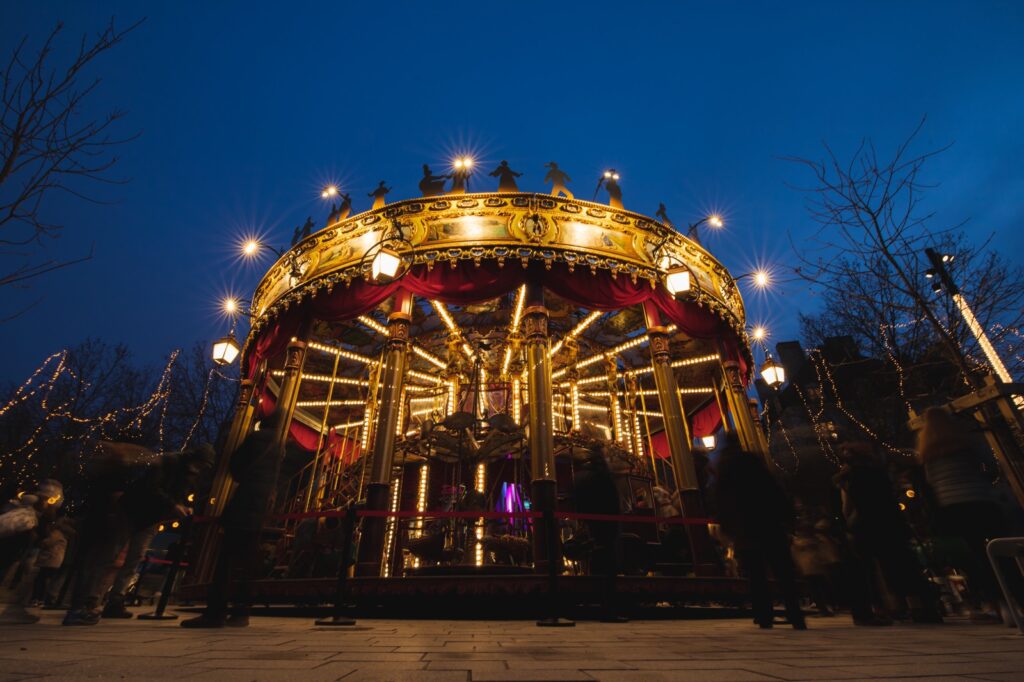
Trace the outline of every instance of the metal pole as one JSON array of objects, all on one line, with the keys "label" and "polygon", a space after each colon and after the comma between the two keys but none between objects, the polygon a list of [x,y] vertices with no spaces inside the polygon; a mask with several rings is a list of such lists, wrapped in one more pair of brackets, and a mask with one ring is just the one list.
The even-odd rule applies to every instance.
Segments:
[{"label": "metal pole", "polygon": [[160,597],[155,612],[148,614],[141,614],[137,617],[141,620],[174,620],[179,617],[175,614],[164,614],[179,570],[185,553],[185,547],[191,535],[192,523],[192,517],[188,517],[183,521],[177,548],[169,566]]},{"label": "metal pole", "polygon": [[[367,487],[367,509],[377,511],[384,511],[390,508],[390,484],[397,424],[400,408],[400,400],[409,349],[409,332],[411,317],[412,296],[408,292],[400,291],[396,296],[395,309],[389,317],[388,334],[380,378],[381,387],[376,432],[373,440],[371,470],[371,480]],[[381,575],[384,547],[385,522],[383,518],[375,517],[366,519],[363,537],[360,546],[358,569],[359,575]]]},{"label": "metal pole", "polygon": [[308,512],[312,504],[312,500],[315,488],[318,493],[320,489],[316,485],[318,470],[324,438],[324,432],[327,427],[327,423],[340,359],[340,354],[337,354],[334,361],[331,382],[329,386],[318,439],[317,447],[315,452],[311,470],[309,483],[304,507],[304,511]]},{"label": "metal pole", "polygon": [[537,626],[544,627],[575,627],[575,622],[569,619],[562,618],[558,615],[562,607],[558,584],[560,565],[562,560],[559,551],[559,543],[557,535],[557,525],[553,508],[543,509],[544,529],[547,543],[548,571],[548,602],[549,616],[537,621]]},{"label": "metal pole", "polygon": [[[544,305],[543,290],[538,284],[527,284],[526,299],[529,305],[524,312],[524,329],[529,401],[528,423],[529,427],[529,446],[531,462],[531,494],[534,510],[541,511],[554,510],[556,502],[556,476],[554,455],[552,387],[548,329],[548,310]],[[553,556],[543,535],[535,530],[533,546],[534,554],[534,568],[537,572],[543,568],[545,560]]]}]

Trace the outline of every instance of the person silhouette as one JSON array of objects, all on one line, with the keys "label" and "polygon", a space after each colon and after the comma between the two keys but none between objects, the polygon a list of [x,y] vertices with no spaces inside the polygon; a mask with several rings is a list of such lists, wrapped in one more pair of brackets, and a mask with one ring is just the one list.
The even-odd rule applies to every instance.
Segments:
[{"label": "person silhouette", "polygon": [[304,225],[302,226],[301,239],[305,239],[307,237],[311,235],[312,231],[315,226],[313,220],[312,222],[311,216],[307,216],[307,219]]},{"label": "person silhouette", "polygon": [[572,192],[567,189],[566,184],[572,180],[566,173],[559,169],[558,165],[552,161],[544,165],[549,169],[544,179],[545,183],[552,183],[551,196],[558,196],[563,193],[569,200],[574,198]]},{"label": "person silhouette", "polygon": [[622,198],[622,193],[618,183],[620,177],[615,169],[607,169],[599,179],[594,195],[594,201],[603,184],[609,196],[609,205],[614,208],[623,209]]},{"label": "person silhouette", "polygon": [[343,200],[338,210],[338,213],[336,218],[336,222],[339,222],[347,218],[351,214],[352,201],[350,195],[345,193],[340,194]]},{"label": "person silhouette", "polygon": [[444,175],[437,176],[433,174],[428,164],[423,164],[423,177],[419,183],[419,188],[423,197],[429,197],[438,196],[444,193],[444,185],[449,176]]},{"label": "person silhouette", "polygon": [[332,203],[331,211],[328,216],[327,221],[327,226],[334,224],[337,220],[338,213],[338,209],[336,204]]},{"label": "person silhouette", "polygon": [[498,192],[517,192],[518,188],[515,178],[522,176],[522,173],[515,172],[509,166],[507,160],[502,160],[497,168],[489,174],[492,177],[499,177],[499,183]]},{"label": "person silhouette", "polygon": [[457,161],[453,173],[448,176],[452,181],[452,185],[449,191],[450,194],[465,194],[468,190],[469,179],[472,174],[472,164],[464,161]]},{"label": "person silhouette", "polygon": [[668,217],[666,208],[664,203],[660,203],[657,212],[655,213],[655,217],[664,224],[670,227],[674,228],[674,224]]},{"label": "person silhouette", "polygon": [[291,241],[292,246],[296,245],[302,237],[302,227],[297,225],[294,229],[293,234]]},{"label": "person silhouette", "polygon": [[385,181],[381,180],[377,188],[366,196],[375,198],[371,210],[375,210],[384,207],[386,201],[385,196],[392,189],[385,186]]}]

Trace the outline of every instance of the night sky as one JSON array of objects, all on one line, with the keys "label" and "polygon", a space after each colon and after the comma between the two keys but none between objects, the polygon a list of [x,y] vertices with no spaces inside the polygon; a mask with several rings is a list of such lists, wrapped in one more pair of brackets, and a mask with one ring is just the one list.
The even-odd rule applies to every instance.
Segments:
[{"label": "night sky", "polygon": [[[66,47],[114,15],[124,25],[146,15],[145,24],[93,67],[104,82],[92,102],[97,115],[115,106],[130,111],[121,130],[142,135],[121,149],[117,175],[132,179],[128,185],[99,188],[97,195],[114,203],[99,206],[60,196],[47,207],[49,218],[67,226],[62,239],[48,244],[46,256],[72,258],[96,246],[93,260],[38,280],[27,290],[2,290],[0,318],[35,303],[23,316],[0,325],[0,380],[21,380],[49,353],[91,336],[131,345],[140,361],[157,363],[172,349],[222,335],[228,329],[216,302],[230,291],[248,297],[261,271],[236,259],[236,243],[243,234],[258,233],[280,246],[309,214],[321,225],[327,213],[318,191],[330,181],[353,193],[356,212],[370,207],[366,193],[385,178],[395,200],[415,196],[423,162],[440,169],[456,152],[473,154],[486,172],[504,158],[521,173],[520,189],[543,191],[544,162],[555,160],[573,177],[576,196],[589,199],[604,167],[619,170],[626,208],[652,215],[662,200],[677,225],[720,210],[728,227],[704,242],[737,275],[762,264],[781,270],[793,260],[789,235],[798,243],[812,228],[800,193],[787,186],[810,179],[781,156],[820,156],[823,139],[846,155],[867,135],[886,153],[928,115],[919,150],[955,143],[929,168],[928,179],[942,184],[928,200],[939,226],[966,220],[980,239],[995,232],[1006,255],[1020,263],[1024,238],[1024,2],[605,3],[249,2],[186,3],[12,2],[0,3],[0,45],[6,54],[24,32],[39,41],[59,18],[67,23]],[[767,323],[776,341],[796,336],[798,311],[812,312],[817,304],[804,285],[791,284],[767,295],[746,296],[752,320]],[[481,178],[470,189],[496,188],[496,179]]]}]

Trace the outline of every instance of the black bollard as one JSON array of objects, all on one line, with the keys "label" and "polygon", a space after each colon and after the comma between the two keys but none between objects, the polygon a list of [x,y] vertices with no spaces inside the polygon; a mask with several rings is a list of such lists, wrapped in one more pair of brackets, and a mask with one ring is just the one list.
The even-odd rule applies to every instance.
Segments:
[{"label": "black bollard", "polygon": [[575,627],[575,621],[559,617],[558,614],[561,607],[558,587],[559,565],[562,560],[557,535],[557,527],[553,509],[548,508],[543,511],[543,517],[547,542],[548,579],[549,595],[548,604],[550,609],[548,617],[537,621],[537,626],[544,627]]},{"label": "black bollard", "polygon": [[355,505],[350,503],[345,514],[342,531],[343,535],[341,558],[336,585],[336,592],[333,613],[330,618],[315,620],[315,626],[351,626],[356,624],[356,620],[346,615],[348,607],[348,569],[351,563],[352,543],[357,517]]},{"label": "black bollard", "polygon": [[166,607],[185,553],[185,548],[191,532],[191,517],[187,517],[182,523],[182,528],[177,548],[169,568],[156,609],[153,613],[138,615],[139,620],[174,620],[179,617],[175,614],[165,614]]}]

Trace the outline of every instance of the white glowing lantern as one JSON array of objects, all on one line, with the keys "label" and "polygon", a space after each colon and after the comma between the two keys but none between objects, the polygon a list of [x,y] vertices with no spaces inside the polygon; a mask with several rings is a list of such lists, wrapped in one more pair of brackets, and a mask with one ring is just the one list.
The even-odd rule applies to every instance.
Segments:
[{"label": "white glowing lantern", "polygon": [[402,261],[400,255],[395,251],[384,246],[374,257],[371,264],[371,273],[372,277],[375,281],[392,279],[396,276]]},{"label": "white glowing lantern", "polygon": [[228,335],[220,339],[213,344],[212,353],[212,358],[215,363],[222,366],[231,364],[240,353],[240,347],[232,332]]},{"label": "white glowing lantern", "polygon": [[668,270],[665,277],[665,284],[666,288],[673,297],[690,291],[692,285],[691,280],[691,274],[688,268],[684,266],[678,266]]},{"label": "white glowing lantern", "polygon": [[714,450],[716,443],[716,439],[714,435],[709,435],[701,437],[701,443],[703,447],[707,450]]},{"label": "white glowing lantern", "polygon": [[785,370],[783,366],[775,362],[769,354],[761,368],[762,378],[768,386],[775,388],[782,385],[786,379]]}]

